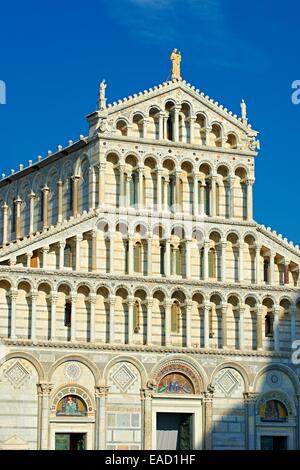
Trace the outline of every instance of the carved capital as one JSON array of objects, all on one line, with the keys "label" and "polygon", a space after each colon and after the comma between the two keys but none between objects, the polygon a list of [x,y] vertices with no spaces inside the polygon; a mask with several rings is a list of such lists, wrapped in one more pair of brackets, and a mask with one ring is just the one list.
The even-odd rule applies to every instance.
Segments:
[{"label": "carved capital", "polygon": [[53,388],[53,384],[46,382],[42,382],[37,384],[37,392],[39,396],[50,396],[51,393]]},{"label": "carved capital", "polygon": [[95,397],[98,398],[107,398],[108,396],[109,387],[103,386],[98,386],[100,387],[95,387]]}]

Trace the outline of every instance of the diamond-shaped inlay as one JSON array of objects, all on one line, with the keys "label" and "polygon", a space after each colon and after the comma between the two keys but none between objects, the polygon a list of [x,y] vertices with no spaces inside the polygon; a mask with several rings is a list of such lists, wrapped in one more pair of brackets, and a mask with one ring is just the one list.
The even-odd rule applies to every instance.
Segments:
[{"label": "diamond-shaped inlay", "polygon": [[230,396],[235,390],[239,385],[239,382],[229,370],[227,370],[218,378],[217,383],[221,390],[224,392],[226,396]]},{"label": "diamond-shaped inlay", "polygon": [[121,364],[118,368],[112,375],[112,380],[117,387],[122,391],[124,392],[134,383],[137,378],[135,375],[129,368],[126,364]]},{"label": "diamond-shaped inlay", "polygon": [[18,388],[22,386],[26,380],[30,377],[30,372],[18,361],[17,361],[9,367],[4,373],[5,375],[13,386]]}]

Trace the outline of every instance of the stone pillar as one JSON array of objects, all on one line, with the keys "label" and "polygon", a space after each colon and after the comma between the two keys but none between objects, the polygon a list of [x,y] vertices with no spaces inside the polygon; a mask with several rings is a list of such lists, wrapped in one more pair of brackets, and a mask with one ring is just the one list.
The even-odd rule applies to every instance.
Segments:
[{"label": "stone pillar", "polygon": [[203,263],[203,280],[208,280],[209,274],[209,266],[208,257],[209,245],[209,241],[206,240],[204,243]]},{"label": "stone pillar", "polygon": [[76,247],[75,264],[75,269],[76,271],[80,271],[81,261],[81,244],[83,239],[82,235],[77,235],[76,238]]},{"label": "stone pillar", "polygon": [[244,242],[240,242],[238,245],[239,251],[239,267],[238,271],[239,278],[239,282],[243,282],[244,280]]},{"label": "stone pillar", "polygon": [[129,345],[133,344],[133,311],[135,298],[132,296],[128,296],[128,343]]},{"label": "stone pillar", "polygon": [[257,350],[262,350],[262,319],[263,307],[262,305],[258,305],[257,308],[257,318],[256,333],[257,339],[256,337],[257,343]]},{"label": "stone pillar", "polygon": [[49,228],[49,198],[50,188],[46,186],[42,189],[43,193],[43,229],[45,229]]},{"label": "stone pillar", "polygon": [[146,140],[147,136],[147,129],[148,121],[145,117],[143,120],[142,134],[142,138],[145,138]]},{"label": "stone pillar", "polygon": [[8,206],[5,202],[2,207],[3,211],[3,232],[2,236],[3,240],[3,245],[7,244],[8,240]]},{"label": "stone pillar", "polygon": [[171,322],[171,313],[172,299],[165,299],[165,344],[166,346],[170,346],[171,344],[170,332]]},{"label": "stone pillar", "polygon": [[36,196],[35,193],[31,192],[29,195],[29,206],[30,204],[29,211],[29,233],[31,236],[34,232],[34,209]]},{"label": "stone pillar", "polygon": [[163,131],[164,129],[164,140],[168,140],[167,124],[169,115],[169,113],[165,113],[164,116]]},{"label": "stone pillar", "polygon": [[53,291],[51,295],[51,324],[50,339],[53,341],[55,341],[56,337],[56,310],[57,306],[58,294],[56,291]]},{"label": "stone pillar", "polygon": [[164,198],[163,205],[163,210],[167,212],[169,210],[168,201],[168,189],[169,179],[168,177],[164,177],[163,184],[163,191],[164,195],[163,200]]},{"label": "stone pillar", "polygon": [[190,239],[186,239],[185,242],[185,256],[186,274],[186,278],[189,279],[191,278],[191,244],[192,240]]},{"label": "stone pillar", "polygon": [[170,276],[170,239],[166,239],[165,242],[165,266],[164,273],[165,271],[165,276],[168,277]]},{"label": "stone pillar", "polygon": [[42,248],[43,258],[42,256],[43,262],[42,260],[43,268],[44,270],[48,268],[47,257],[48,259],[49,248],[50,247],[46,246]]},{"label": "stone pillar", "polygon": [[64,241],[60,241],[59,244],[59,268],[61,271],[64,267],[64,252],[66,244],[66,242]]},{"label": "stone pillar", "polygon": [[213,422],[213,386],[209,387],[208,391],[204,392],[204,397],[203,401],[204,405],[204,431],[205,435],[204,436],[205,450],[211,450],[212,448],[212,442]]},{"label": "stone pillar", "polygon": [[227,314],[228,304],[226,303],[222,303],[221,307],[222,321],[222,348],[225,349],[227,348]]},{"label": "stone pillar", "polygon": [[109,270],[110,274],[113,274],[114,272],[114,263],[115,245],[115,233],[114,231],[110,231],[109,234]]},{"label": "stone pillar", "polygon": [[132,174],[130,172],[130,174],[128,173],[125,178],[126,180],[126,206],[127,208],[131,207],[130,192],[130,183],[132,178]]},{"label": "stone pillar", "polygon": [[110,343],[114,343],[115,339],[115,310],[116,296],[111,295],[109,298],[109,304],[110,308],[109,315],[109,341]]},{"label": "stone pillar", "polygon": [[16,303],[18,294],[18,290],[16,289],[11,289],[10,294],[10,314],[10,339],[16,339]]},{"label": "stone pillar", "polygon": [[211,303],[205,301],[204,304],[204,348],[208,348],[209,346],[209,314],[211,307]]},{"label": "stone pillar", "polygon": [[105,174],[106,164],[105,162],[101,162],[99,166],[99,177],[98,196],[98,205],[99,207],[105,204]]},{"label": "stone pillar", "polygon": [[151,345],[152,343],[152,314],[153,302],[153,298],[149,297],[147,299],[147,341],[146,339],[147,345]]},{"label": "stone pillar", "polygon": [[89,298],[90,306],[90,342],[94,342],[95,340],[95,317],[96,299],[96,294],[90,294]]},{"label": "stone pillar", "polygon": [[226,257],[227,241],[223,240],[221,242],[221,280],[222,282],[226,282]]},{"label": "stone pillar", "polygon": [[187,302],[186,309],[186,347],[191,348],[192,346],[192,302]]},{"label": "stone pillar", "polygon": [[261,283],[261,272],[260,255],[260,249],[261,249],[260,245],[256,245],[255,248],[255,260],[256,278],[256,284],[260,285]]},{"label": "stone pillar", "polygon": [[274,284],[274,260],[276,253],[271,250],[270,250],[269,254],[270,258],[269,273],[270,274],[269,279],[269,283],[272,287]]},{"label": "stone pillar", "polygon": [[256,446],[256,404],[257,394],[252,392],[245,392],[244,395],[245,412],[246,436],[246,450],[255,450]]},{"label": "stone pillar", "polygon": [[96,205],[96,175],[95,171],[96,167],[94,166],[90,166],[89,171],[89,209],[95,209]]},{"label": "stone pillar", "polygon": [[[290,308],[291,327],[291,343],[297,339],[296,334],[296,322],[297,312],[297,308],[295,305]],[[299,430],[300,432],[300,427]]]},{"label": "stone pillar", "polygon": [[203,215],[205,214],[205,195],[204,197],[205,191],[205,187],[206,185],[204,181],[200,181],[200,214]]},{"label": "stone pillar", "polygon": [[126,206],[126,202],[125,185],[125,165],[121,164],[119,166],[119,186],[120,184],[119,190],[120,196],[119,203],[120,207],[122,207]]},{"label": "stone pillar", "polygon": [[253,221],[253,193],[252,188],[253,190],[254,179],[248,179],[246,183],[247,191],[247,220],[251,221],[252,219]]},{"label": "stone pillar", "polygon": [[216,215],[216,185],[217,177],[216,175],[212,175],[211,180],[211,198],[210,211],[210,215],[213,217],[217,216]]},{"label": "stone pillar", "polygon": [[164,135],[164,114],[165,113],[161,112],[159,114],[159,140],[163,140],[164,136],[163,133]]},{"label": "stone pillar", "polygon": [[128,238],[128,274],[131,275],[133,274],[133,267],[134,269],[133,263],[134,259],[133,248],[133,237],[129,235]]},{"label": "stone pillar", "polygon": [[33,253],[32,252],[28,252],[27,254],[26,252],[27,262],[26,261],[27,268],[31,268],[31,259],[33,255]]},{"label": "stone pillar", "polygon": [[235,216],[235,196],[234,192],[235,178],[236,177],[233,176],[229,177],[230,191],[230,211],[229,209],[230,218],[234,218]]},{"label": "stone pillar", "polygon": [[284,262],[284,285],[288,285],[289,283],[289,269],[290,261],[289,261],[285,259]]},{"label": "stone pillar", "polygon": [[52,392],[53,387],[52,383],[42,382],[37,384],[38,404],[38,441],[37,446],[38,450],[49,450],[49,436],[48,432],[49,428],[49,419],[50,405],[49,401],[51,392]]},{"label": "stone pillar", "polygon": [[179,140],[179,114],[181,107],[181,105],[175,105],[174,109],[174,113],[173,132],[173,140],[176,142],[180,141]]},{"label": "stone pillar", "polygon": [[36,318],[37,314],[36,309],[36,303],[38,295],[38,292],[34,290],[35,291],[31,291],[31,332],[30,339],[33,341],[37,340],[36,339]]},{"label": "stone pillar", "polygon": [[59,180],[57,184],[58,186],[58,220],[57,220],[59,224],[63,222],[63,181],[61,180]]},{"label": "stone pillar", "polygon": [[242,303],[239,307],[239,349],[242,350],[244,349],[244,319],[246,306],[243,304]]},{"label": "stone pillar", "polygon": [[152,450],[152,395],[153,391],[149,388],[141,389],[141,397],[143,413],[143,433],[142,431],[143,439],[143,450]]},{"label": "stone pillar", "polygon": [[280,307],[278,306],[276,307],[274,307],[274,321],[273,325],[274,337],[274,348],[275,352],[279,352],[280,350],[280,340],[279,321]]},{"label": "stone pillar", "polygon": [[15,232],[16,238],[17,239],[21,237],[21,208],[22,200],[18,197],[14,202],[15,208],[16,214],[15,212],[16,222],[16,228]]},{"label": "stone pillar", "polygon": [[194,127],[196,119],[196,116],[190,116],[189,121],[190,138],[190,143],[192,144],[194,143],[195,127]]},{"label": "stone pillar", "polygon": [[93,230],[91,234],[92,240],[92,272],[96,272],[98,267],[97,258],[97,231],[95,230]]},{"label": "stone pillar", "polygon": [[137,204],[139,208],[142,208],[144,205],[144,183],[143,179],[144,175],[144,167],[138,167],[138,193]]},{"label": "stone pillar", "polygon": [[77,217],[79,209],[79,188],[80,176],[73,176],[73,217]]},{"label": "stone pillar", "polygon": [[198,204],[199,198],[198,190],[199,184],[199,173],[194,173],[193,175],[194,181],[194,183],[193,188],[194,186],[193,193],[193,215],[196,216],[199,214],[199,202]]},{"label": "stone pillar", "polygon": [[181,191],[181,171],[179,170],[178,169],[175,173],[175,212],[182,212],[182,208]]},{"label": "stone pillar", "polygon": [[76,307],[77,297],[76,293],[72,293],[71,296],[71,341],[74,342],[76,341],[76,324],[77,320],[76,315]]},{"label": "stone pillar", "polygon": [[96,414],[95,427],[95,450],[106,450],[106,431],[105,433],[106,426],[105,422],[106,412],[106,406],[108,395],[109,387],[103,386],[96,386],[95,389]]},{"label": "stone pillar", "polygon": [[157,168],[157,206],[157,210],[159,213],[162,209],[162,175],[163,171],[161,168]]},{"label": "stone pillar", "polygon": [[152,275],[152,234],[149,234],[147,238],[147,275],[150,276]]}]

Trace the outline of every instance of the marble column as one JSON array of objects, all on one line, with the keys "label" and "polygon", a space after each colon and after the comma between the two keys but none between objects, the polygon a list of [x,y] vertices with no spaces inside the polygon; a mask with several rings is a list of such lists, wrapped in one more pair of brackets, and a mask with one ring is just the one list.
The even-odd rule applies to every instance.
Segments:
[{"label": "marble column", "polygon": [[147,345],[151,345],[152,343],[152,314],[153,302],[153,298],[149,297],[147,299],[147,340],[146,339]]},{"label": "marble column", "polygon": [[96,230],[94,230],[91,232],[92,252],[92,272],[96,272],[98,267],[97,256],[98,255],[97,250],[97,235],[98,235]]},{"label": "marble column", "polygon": [[114,343],[115,339],[115,310],[116,296],[112,295],[109,298],[109,308],[110,306],[109,313],[109,341],[110,343]]},{"label": "marble column", "polygon": [[119,166],[119,206],[122,207],[126,206],[126,200],[125,181],[125,165],[121,164]]},{"label": "marble column", "polygon": [[76,325],[77,321],[76,314],[76,309],[77,295],[76,293],[72,293],[71,296],[71,341],[74,342],[76,341]]},{"label": "marble column", "polygon": [[208,280],[209,274],[209,263],[208,259],[209,245],[209,241],[205,241],[204,243],[203,262],[203,280]]},{"label": "marble column", "polygon": [[275,352],[279,352],[280,350],[280,340],[279,321],[280,308],[281,307],[277,306],[275,307],[274,308],[274,321],[273,325],[274,343],[274,348]]},{"label": "marble column", "polygon": [[134,270],[134,265],[133,263],[134,261],[133,244],[134,240],[132,235],[129,235],[128,240],[128,274],[131,275],[132,275]]},{"label": "marble column", "polygon": [[221,280],[222,282],[226,282],[226,256],[227,242],[226,240],[222,240],[221,243]]},{"label": "marble column", "polygon": [[230,218],[234,218],[235,216],[235,190],[234,192],[235,181],[236,177],[232,176],[227,179],[229,179],[230,189],[230,208],[229,212],[230,214]]},{"label": "marble column", "polygon": [[115,233],[114,231],[110,231],[109,234],[109,270],[110,274],[113,274],[114,272],[114,266],[115,244]]},{"label": "marble column", "polygon": [[165,299],[165,344],[166,346],[170,346],[171,344],[171,339],[170,335],[171,329],[171,307],[173,302],[172,299]]},{"label": "marble column", "polygon": [[2,235],[3,245],[7,244],[8,240],[8,206],[5,202],[2,207],[3,211],[3,231]]},{"label": "marble column", "polygon": [[89,336],[90,342],[94,342],[95,340],[95,326],[96,328],[95,320],[96,298],[96,294],[90,294],[89,298],[90,308],[90,334]]},{"label": "marble column", "polygon": [[193,193],[193,215],[196,216],[199,214],[199,202],[198,204],[199,198],[198,190],[199,186],[199,173],[194,172],[196,173],[193,174],[194,182],[193,188],[194,186]]},{"label": "marble column", "polygon": [[15,215],[16,219],[16,227],[15,231],[16,239],[20,238],[21,236],[21,208],[22,202],[21,198],[18,197],[14,202],[15,209],[16,213]]},{"label": "marble column", "polygon": [[76,239],[76,247],[75,264],[75,269],[76,271],[80,271],[81,261],[81,246],[83,239],[82,235],[77,235],[75,239]]},{"label": "marble column", "polygon": [[126,206],[127,208],[131,207],[131,201],[130,186],[132,178],[132,174],[131,173],[127,173],[125,178],[126,182]]},{"label": "marble column", "polygon": [[152,431],[153,433],[152,426],[152,395],[153,391],[149,388],[141,389],[141,397],[143,413],[143,450],[152,450]]},{"label": "marble column", "polygon": [[164,114],[165,113],[161,112],[159,114],[159,140],[163,140],[164,136]]},{"label": "marble column", "polygon": [[107,401],[109,388],[104,385],[95,386],[96,417],[95,422],[95,450],[106,450],[106,422],[105,424]]},{"label": "marble column", "polygon": [[64,188],[63,181],[61,180],[59,180],[57,184],[58,188],[58,221],[57,219],[58,224],[61,224],[63,221],[63,186]]},{"label": "marble column", "polygon": [[156,174],[157,176],[157,210],[159,213],[162,209],[162,175],[163,171],[162,168],[157,168]]},{"label": "marble column", "polygon": [[48,260],[49,246],[46,246],[42,248],[42,261],[43,259],[42,263],[43,267],[44,270],[48,268]]},{"label": "marble column", "polygon": [[204,427],[205,431],[204,442],[205,446],[205,450],[212,450],[212,443],[213,421],[213,391],[207,390],[209,391],[204,392],[204,397],[203,401],[204,405],[204,421],[205,425]]},{"label": "marble column", "polygon": [[152,275],[152,240],[153,242],[152,234],[148,234],[147,241],[147,275],[150,276]]},{"label": "marble column", "polygon": [[144,168],[145,167],[141,166],[139,167],[138,168],[138,191],[137,204],[138,208],[142,208],[144,205]]},{"label": "marble column", "polygon": [[244,321],[246,306],[243,304],[242,303],[239,307],[239,349],[242,350],[244,349],[244,332],[245,326]]},{"label": "marble column", "polygon": [[253,220],[253,189],[254,179],[248,179],[246,183],[247,191],[247,220]]},{"label": "marble column", "polygon": [[181,188],[181,170],[177,170],[175,173],[175,212],[182,212],[182,207]]},{"label": "marble column", "polygon": [[16,305],[18,294],[18,290],[16,289],[11,289],[10,294],[9,292],[10,302],[10,339],[16,339]]},{"label": "marble column", "polygon": [[204,181],[200,181],[200,213],[202,216],[205,215],[205,191],[206,183]]},{"label": "marble column", "polygon": [[186,305],[186,347],[191,348],[192,346],[192,305],[193,305],[191,301],[188,301]]},{"label": "marble column", "polygon": [[191,244],[192,240],[190,239],[186,239],[185,242],[185,256],[186,274],[186,278],[189,279],[191,278]]},{"label": "marble column", "polygon": [[208,348],[209,346],[209,314],[211,307],[211,303],[205,301],[204,304],[204,348]]},{"label": "marble column", "polygon": [[64,267],[64,251],[66,246],[66,242],[64,241],[60,241],[59,244],[59,268],[61,271]]},{"label": "marble column", "polygon": [[216,189],[217,175],[212,175],[211,180],[211,198],[210,211],[210,215],[213,217],[217,216],[216,215]]},{"label": "marble column", "polygon": [[50,300],[51,304],[51,322],[50,339],[53,341],[57,340],[56,339],[56,313],[58,297],[58,293],[55,291],[54,290],[51,294]]},{"label": "marble column", "polygon": [[263,307],[262,305],[258,305],[257,308],[257,314],[256,323],[257,321],[256,328],[256,334],[257,350],[262,350],[263,345],[262,344],[262,321]]},{"label": "marble column", "polygon": [[27,268],[31,268],[31,259],[33,255],[33,253],[31,252],[30,252],[26,253],[27,262],[26,260],[26,262]]},{"label": "marble column", "polygon": [[171,253],[170,246],[170,239],[166,239],[165,242],[165,265],[164,269],[165,277],[167,277],[167,279],[170,275],[170,264],[171,259],[170,257]]},{"label": "marble column", "polygon": [[49,198],[50,188],[46,186],[42,189],[43,193],[43,229],[45,229],[49,228]]},{"label": "marble column", "polygon": [[36,339],[36,322],[37,316],[36,303],[38,295],[38,292],[34,290],[35,291],[31,291],[31,332],[30,339],[33,341],[37,340]]},{"label": "marble column", "polygon": [[222,303],[221,306],[222,324],[222,349],[226,349],[227,347],[227,316],[228,304],[226,303]]},{"label": "marble column", "polygon": [[256,243],[255,250],[255,261],[256,279],[256,284],[260,285],[261,283],[261,271],[260,254],[261,246],[257,244]]},{"label": "marble column", "polygon": [[[296,332],[296,320],[298,311],[296,306],[294,305],[295,306],[291,306],[290,310],[291,326],[291,333],[290,331],[291,337],[291,343],[295,341],[297,339]],[[299,430],[300,432],[300,429]]]},{"label": "marble column", "polygon": [[135,299],[133,296],[129,296],[128,299],[128,343],[129,345],[133,344],[133,317],[134,303]]},{"label": "marble column", "polygon": [[163,194],[164,192],[163,201],[163,210],[167,212],[168,210],[169,212],[168,196],[168,192],[169,178],[165,176],[163,180]]},{"label": "marble column", "polygon": [[175,105],[174,109],[174,113],[173,130],[173,141],[178,142],[179,140],[179,114],[181,107],[181,105]]},{"label": "marble column", "polygon": [[106,162],[101,162],[98,167],[99,174],[98,175],[98,207],[100,207],[105,204],[105,176]]},{"label": "marble column", "polygon": [[246,439],[247,441],[246,446],[246,450],[255,450],[256,446],[256,406],[257,394],[252,392],[244,392],[244,402],[246,410],[245,423],[247,427],[246,430]]},{"label": "marble column", "polygon": [[238,243],[239,255],[239,265],[238,274],[239,282],[243,282],[244,280],[244,246],[245,246],[244,242],[240,242]]},{"label": "marble column", "polygon": [[89,209],[95,209],[96,205],[96,167],[94,166],[90,166],[89,171]]},{"label": "marble column", "polygon": [[37,384],[38,406],[38,441],[37,450],[49,450],[49,428],[50,396],[53,388],[53,384],[46,382],[41,382]]},{"label": "marble column", "polygon": [[193,144],[195,139],[195,126],[196,116],[190,116],[189,119],[189,125],[190,137],[190,141],[189,143]]},{"label": "marble column", "polygon": [[269,252],[270,259],[269,272],[269,283],[272,287],[274,284],[274,264],[275,260],[274,260],[276,253],[271,250]]},{"label": "marble column", "polygon": [[31,192],[28,197],[29,197],[29,233],[31,236],[34,232],[34,213],[36,196],[35,193]]},{"label": "marble column", "polygon": [[148,132],[147,131],[148,122],[149,122],[145,117],[143,120],[142,134],[142,138],[146,139],[147,137]]},{"label": "marble column", "polygon": [[79,210],[79,190],[80,176],[73,176],[73,217],[77,217]]}]

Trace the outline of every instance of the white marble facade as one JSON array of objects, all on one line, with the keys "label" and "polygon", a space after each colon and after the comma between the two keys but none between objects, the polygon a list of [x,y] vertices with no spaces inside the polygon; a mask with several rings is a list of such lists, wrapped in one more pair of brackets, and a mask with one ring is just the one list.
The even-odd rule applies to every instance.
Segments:
[{"label": "white marble facade", "polygon": [[[105,87],[101,92],[98,110],[88,116],[89,134],[23,168],[0,180],[0,306],[0,449],[55,449],[56,434],[80,433],[85,435],[85,447],[89,449],[155,449],[158,444],[158,414],[176,412],[191,416],[190,447],[196,449],[259,449],[268,437],[284,438],[286,448],[300,448],[300,393],[298,371],[291,361],[291,345],[300,334],[300,252],[298,246],[253,220],[252,195],[255,159],[259,148],[257,134],[248,123],[243,105],[240,119],[182,79],[178,78],[106,106]],[[77,397],[85,412],[72,415],[59,412],[62,401],[68,396]],[[176,374],[188,382],[189,391],[159,387]]]}]

